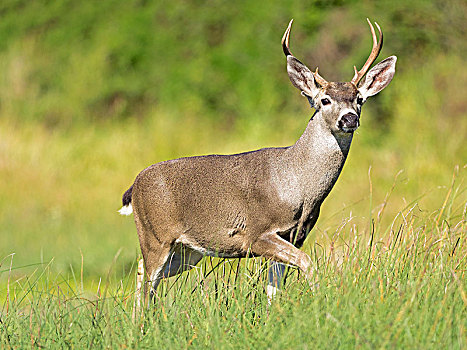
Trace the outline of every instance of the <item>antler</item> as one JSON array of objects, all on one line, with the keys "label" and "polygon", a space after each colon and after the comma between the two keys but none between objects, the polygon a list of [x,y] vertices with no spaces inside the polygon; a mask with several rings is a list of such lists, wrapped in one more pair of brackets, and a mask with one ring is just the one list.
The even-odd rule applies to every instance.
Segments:
[{"label": "antler", "polygon": [[329,84],[328,81],[327,81],[318,74],[318,67],[317,67],[315,72],[313,73],[316,81],[320,84],[319,85],[323,86],[323,87]]},{"label": "antler", "polygon": [[[289,24],[283,36],[282,41],[282,45],[283,51],[286,56],[293,56],[290,50],[289,45],[289,39],[291,28],[293,22],[293,18],[289,23]],[[324,87],[325,86],[329,84],[327,81],[318,74],[318,68],[316,68],[316,70],[313,74],[315,79],[318,84]]]},{"label": "antler", "polygon": [[289,55],[293,56],[289,48],[289,37],[291,29],[292,23],[293,23],[293,19],[292,18],[282,38],[282,41],[281,41],[284,54],[287,56]]},{"label": "antler", "polygon": [[372,36],[373,42],[373,47],[369,57],[363,66],[361,70],[357,71],[356,65],[354,68],[355,73],[353,79],[352,77],[351,83],[357,86],[359,82],[365,75],[372,64],[378,56],[382,48],[383,40],[383,35],[380,27],[375,21],[375,24],[378,28],[380,40],[378,42],[376,34],[373,26],[367,17],[367,21],[369,25]]}]

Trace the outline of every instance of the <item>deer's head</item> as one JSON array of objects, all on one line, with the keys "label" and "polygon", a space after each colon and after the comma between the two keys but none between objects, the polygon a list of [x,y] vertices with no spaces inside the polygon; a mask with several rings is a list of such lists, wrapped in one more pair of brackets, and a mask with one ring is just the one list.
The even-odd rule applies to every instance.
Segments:
[{"label": "deer's head", "polygon": [[[375,23],[379,32],[379,42],[371,22],[367,18],[373,38],[373,48],[367,61],[359,72],[354,65],[355,74],[350,82],[328,82],[318,74],[318,67],[314,73],[290,53],[289,40],[291,27],[293,20],[291,20],[282,40],[283,50],[287,58],[287,71],[292,84],[300,90],[302,95],[308,98],[310,103],[321,115],[333,133],[352,133],[358,128],[361,109],[367,98],[376,94],[385,88],[391,81],[395,72],[396,56],[391,56],[382,61],[369,70],[382,48],[383,36],[379,25]],[[365,81],[359,83],[366,74]]]}]

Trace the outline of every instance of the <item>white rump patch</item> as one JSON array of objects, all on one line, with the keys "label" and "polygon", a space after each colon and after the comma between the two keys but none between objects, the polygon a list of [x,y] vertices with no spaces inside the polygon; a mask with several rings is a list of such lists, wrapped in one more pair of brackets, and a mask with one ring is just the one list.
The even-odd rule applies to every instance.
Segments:
[{"label": "white rump patch", "polygon": [[119,210],[117,211],[122,215],[128,216],[131,215],[133,213],[133,209],[131,203],[126,206],[124,206]]}]

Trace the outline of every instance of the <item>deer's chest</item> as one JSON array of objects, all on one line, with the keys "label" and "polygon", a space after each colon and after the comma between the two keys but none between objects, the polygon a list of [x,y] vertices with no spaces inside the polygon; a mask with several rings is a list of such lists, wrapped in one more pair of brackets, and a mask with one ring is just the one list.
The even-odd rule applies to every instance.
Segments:
[{"label": "deer's chest", "polygon": [[302,246],[308,234],[314,226],[319,216],[320,208],[321,203],[315,203],[313,206],[308,203],[303,202],[298,206],[291,212],[292,218],[288,218],[292,224],[288,229],[283,231],[279,233],[279,236],[293,244],[298,247]]}]

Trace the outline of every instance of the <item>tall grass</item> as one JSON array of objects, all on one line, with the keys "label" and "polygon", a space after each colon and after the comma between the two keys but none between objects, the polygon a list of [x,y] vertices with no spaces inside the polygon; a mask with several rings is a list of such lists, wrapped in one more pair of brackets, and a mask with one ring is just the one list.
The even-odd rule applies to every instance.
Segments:
[{"label": "tall grass", "polygon": [[[379,225],[376,217],[371,232],[360,230],[354,226],[335,233],[330,244],[323,245],[316,243],[310,247],[317,270],[316,280],[318,287],[311,288],[297,270],[290,269],[281,292],[269,306],[264,289],[267,263],[261,259],[247,259],[243,262],[206,258],[192,271],[163,281],[159,287],[155,303],[133,322],[132,317],[134,282],[134,266],[123,279],[115,271],[121,262],[116,255],[112,268],[105,278],[94,282],[92,294],[83,288],[82,271],[58,276],[51,268],[52,263],[37,268],[25,278],[9,279],[7,297],[2,306],[0,340],[5,348],[46,347],[176,348],[194,347],[251,348],[356,348],[462,348],[466,347],[465,320],[467,316],[466,277],[466,228],[467,208],[460,198],[466,187],[454,181],[437,211],[425,214],[419,211],[416,202],[404,208],[393,219],[390,226]],[[9,257],[2,263],[2,273],[10,276]]]}]

